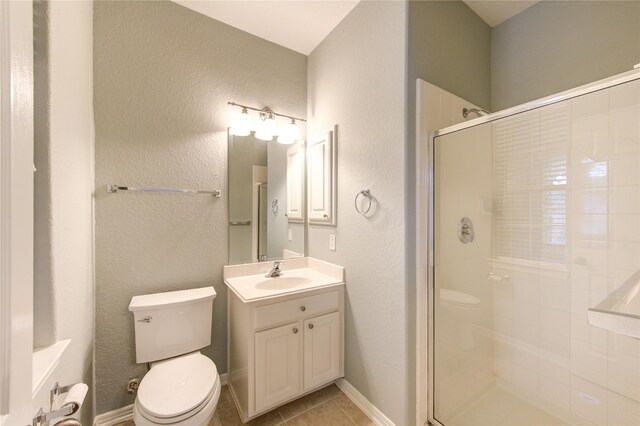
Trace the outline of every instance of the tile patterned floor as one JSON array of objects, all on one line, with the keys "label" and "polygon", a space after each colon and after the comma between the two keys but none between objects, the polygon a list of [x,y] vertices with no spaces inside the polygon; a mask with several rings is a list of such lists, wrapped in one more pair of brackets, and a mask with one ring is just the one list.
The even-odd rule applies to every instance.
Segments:
[{"label": "tile patterned floor", "polygon": [[[278,425],[297,426],[325,425],[338,426],[373,426],[374,424],[336,385],[334,384],[301,398],[263,415],[245,424],[255,426],[274,426]],[[208,426],[242,426],[241,421],[226,384],[222,389],[219,402],[212,420]],[[115,426],[134,426],[133,421],[128,421]]]}]

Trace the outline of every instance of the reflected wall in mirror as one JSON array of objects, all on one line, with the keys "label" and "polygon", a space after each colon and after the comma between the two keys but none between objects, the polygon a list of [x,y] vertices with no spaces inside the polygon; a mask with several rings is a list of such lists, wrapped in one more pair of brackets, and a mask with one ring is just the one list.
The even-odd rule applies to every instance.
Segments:
[{"label": "reflected wall in mirror", "polygon": [[288,145],[279,144],[275,141],[265,141],[257,139],[252,132],[249,136],[237,136],[229,134],[228,164],[229,200],[229,264],[246,263],[304,256],[305,252],[305,226],[304,219],[305,191],[305,155],[304,142]]}]

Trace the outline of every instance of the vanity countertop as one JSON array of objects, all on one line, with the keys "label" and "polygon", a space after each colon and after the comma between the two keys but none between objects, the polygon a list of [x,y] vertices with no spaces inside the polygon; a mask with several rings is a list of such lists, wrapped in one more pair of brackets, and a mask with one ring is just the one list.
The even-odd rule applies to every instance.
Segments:
[{"label": "vanity countertop", "polygon": [[286,295],[295,294],[332,286],[344,285],[344,268],[339,266],[311,258],[306,257],[280,261],[281,276],[270,278],[265,276],[273,266],[273,262],[266,262],[237,265],[224,266],[224,280],[226,285],[244,302],[248,303]]}]

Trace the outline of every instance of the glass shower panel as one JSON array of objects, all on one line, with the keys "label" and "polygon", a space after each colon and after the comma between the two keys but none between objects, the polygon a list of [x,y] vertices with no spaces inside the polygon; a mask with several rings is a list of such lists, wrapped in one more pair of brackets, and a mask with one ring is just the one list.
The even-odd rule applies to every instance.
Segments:
[{"label": "glass shower panel", "polygon": [[432,411],[434,419],[445,425],[640,425],[640,340],[588,325],[587,311],[600,303],[640,270],[640,82],[634,81],[433,138],[433,201],[434,209],[433,256]]}]

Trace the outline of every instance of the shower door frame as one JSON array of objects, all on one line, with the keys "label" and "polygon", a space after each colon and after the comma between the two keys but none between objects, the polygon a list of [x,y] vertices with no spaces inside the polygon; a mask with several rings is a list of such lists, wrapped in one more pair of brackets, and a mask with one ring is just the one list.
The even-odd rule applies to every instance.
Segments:
[{"label": "shower door frame", "polygon": [[[423,282],[426,286],[426,300],[423,305],[427,310],[425,317],[427,321],[426,333],[420,333],[417,344],[421,345],[426,342],[427,349],[427,367],[425,372],[420,369],[420,359],[417,360],[417,371],[426,374],[426,378],[418,378],[418,384],[417,395],[427,395],[426,413],[419,408],[417,423],[426,425],[447,426],[434,418],[435,366],[435,349],[434,344],[435,322],[435,261],[434,229],[435,219],[434,157],[435,138],[540,108],[627,83],[640,79],[640,63],[633,70],[533,101],[526,103],[458,124],[430,133],[426,142],[428,155],[427,188],[427,220],[426,235],[422,235],[418,238],[426,238],[427,259],[426,278]],[[417,324],[416,330],[422,330],[421,324]],[[421,314],[415,316],[420,321]],[[425,142],[418,139],[417,144]],[[426,389],[420,388],[426,383]],[[416,189],[420,191],[419,184]],[[418,240],[417,246],[421,244]]]}]

